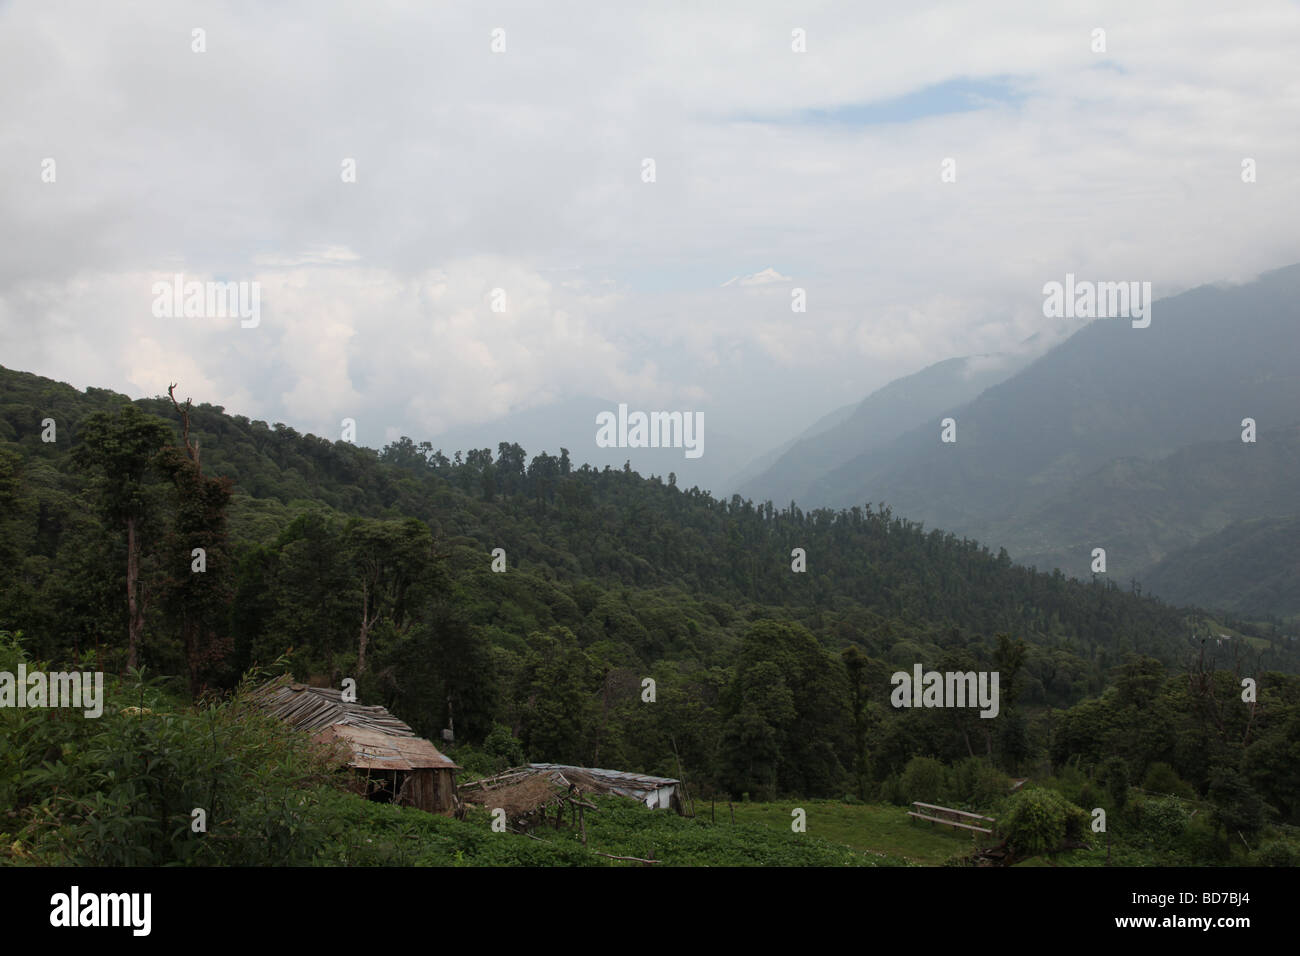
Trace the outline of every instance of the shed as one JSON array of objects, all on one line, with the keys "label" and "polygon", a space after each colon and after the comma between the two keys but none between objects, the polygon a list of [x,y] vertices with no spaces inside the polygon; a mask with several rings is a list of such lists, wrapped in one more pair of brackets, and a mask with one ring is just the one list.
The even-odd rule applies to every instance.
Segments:
[{"label": "shed", "polygon": [[460,767],[380,705],[363,705],[344,700],[341,690],[313,687],[281,677],[253,691],[252,700],[269,713],[312,735],[312,741],[341,748],[348,764],[363,782],[367,798],[437,813],[453,813],[458,803],[455,774]]},{"label": "shed", "polygon": [[542,763],[532,763],[528,767],[541,772],[557,771],[573,782],[586,783],[588,791],[605,792],[638,800],[651,809],[673,809],[681,813],[681,799],[678,791],[680,780],[630,772]]},{"label": "shed", "polygon": [[523,817],[561,801],[563,793],[571,787],[588,794],[611,794],[637,800],[652,809],[671,809],[681,814],[683,809],[678,780],[630,772],[544,763],[531,763],[466,785],[460,793],[465,801],[486,806],[505,806],[512,817]]}]

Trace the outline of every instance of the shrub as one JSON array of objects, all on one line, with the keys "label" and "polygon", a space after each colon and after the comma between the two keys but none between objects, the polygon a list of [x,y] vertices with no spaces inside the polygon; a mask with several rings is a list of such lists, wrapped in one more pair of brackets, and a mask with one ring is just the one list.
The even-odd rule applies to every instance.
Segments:
[{"label": "shrub", "polygon": [[1084,810],[1067,801],[1054,790],[1035,788],[1021,790],[1009,799],[998,829],[1018,856],[1025,856],[1045,852],[1055,852],[1066,844],[1080,842],[1086,833],[1090,818]]},{"label": "shrub", "polygon": [[1176,797],[1149,797],[1136,804],[1133,808],[1132,815],[1133,826],[1143,836],[1153,842],[1171,846],[1185,832],[1191,816],[1183,801]]},{"label": "shrub", "polygon": [[[309,743],[307,736],[259,710],[241,696],[197,708],[165,700],[156,681],[145,681],[135,672],[128,687],[105,687],[105,707],[100,719],[63,720],[62,746],[51,750],[40,767],[25,775],[34,794],[26,836],[41,860],[78,865],[298,865],[312,862],[328,838],[316,810],[322,792],[337,784],[337,760]],[[204,811],[205,828],[195,829],[195,808]]]},{"label": "shrub", "polygon": [[899,775],[891,773],[879,784],[878,801],[902,806],[908,803],[901,785]]},{"label": "shrub", "polygon": [[1090,810],[1103,805],[1104,797],[1091,782],[1085,782],[1079,789],[1076,797],[1069,801],[1083,808]]},{"label": "shrub", "polygon": [[905,803],[920,801],[929,803],[942,802],[947,797],[947,771],[943,764],[935,759],[927,757],[914,757],[907,764],[901,777],[900,788]]},{"label": "shrub", "polygon": [[1212,817],[1216,825],[1228,833],[1238,832],[1248,837],[1259,831],[1265,823],[1266,808],[1261,797],[1243,778],[1242,774],[1231,766],[1219,766],[1211,769],[1208,795],[1214,806]]},{"label": "shrub", "polygon": [[1142,784],[1143,789],[1159,794],[1176,796],[1189,800],[1195,798],[1195,792],[1191,785],[1182,780],[1168,763],[1158,762],[1152,764],[1148,769]]},{"label": "shrub", "polygon": [[983,759],[969,756],[954,767],[952,774],[954,796],[960,802],[981,809],[988,809],[1008,796],[1009,782],[1007,776]]},{"label": "shrub", "polygon": [[1252,861],[1255,865],[1270,867],[1291,867],[1300,865],[1300,854],[1294,846],[1281,839],[1275,839],[1262,844],[1252,855]]},{"label": "shrub", "polygon": [[518,739],[514,737],[509,728],[503,724],[498,722],[493,724],[492,728],[482,743],[482,750],[498,759],[500,764],[498,770],[521,765],[524,761],[524,757],[522,747]]},{"label": "shrub", "polygon": [[461,769],[460,779],[465,781],[494,775],[504,768],[501,761],[492,755],[476,749],[467,744],[447,753]]},{"label": "shrub", "polygon": [[1105,761],[1099,769],[1096,775],[1096,782],[1104,787],[1109,797],[1112,806],[1116,809],[1123,810],[1127,804],[1130,782],[1128,766],[1123,759],[1113,755]]},{"label": "shrub", "polygon": [[1059,768],[1054,776],[1043,782],[1043,786],[1048,787],[1058,792],[1068,801],[1080,806],[1096,805],[1095,798],[1091,796],[1095,791],[1086,775],[1072,763],[1066,763]]}]

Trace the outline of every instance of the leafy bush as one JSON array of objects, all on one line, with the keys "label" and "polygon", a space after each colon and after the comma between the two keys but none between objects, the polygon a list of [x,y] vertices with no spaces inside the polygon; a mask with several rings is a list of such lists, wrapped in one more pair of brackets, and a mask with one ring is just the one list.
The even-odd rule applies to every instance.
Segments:
[{"label": "leafy bush", "polygon": [[514,736],[506,725],[498,722],[493,724],[492,728],[482,743],[482,751],[497,758],[499,765],[498,770],[521,765],[524,761],[523,749],[519,740]]},{"label": "leafy bush", "polygon": [[1095,791],[1088,777],[1072,763],[1066,763],[1060,767],[1054,776],[1044,781],[1042,786],[1058,791],[1067,801],[1082,806],[1096,806]]},{"label": "leafy bush", "polygon": [[1190,813],[1183,801],[1176,797],[1149,797],[1134,805],[1131,815],[1133,826],[1142,835],[1153,842],[1165,845],[1170,845],[1180,838],[1186,829],[1190,818]]},{"label": "leafy bush", "polygon": [[879,801],[901,806],[909,804],[902,787],[899,775],[891,773],[879,785],[878,797]]},{"label": "leafy bush", "polygon": [[1251,836],[1264,826],[1266,809],[1261,797],[1246,781],[1236,768],[1229,766],[1217,766],[1211,770],[1208,796],[1214,804],[1213,821],[1228,833],[1237,832]]},{"label": "leafy bush", "polygon": [[505,768],[500,759],[466,744],[447,751],[447,756],[451,757],[462,770],[458,778],[464,783],[478,778],[490,776]]},{"label": "leafy bush", "polygon": [[941,803],[947,796],[947,771],[943,764],[935,759],[927,757],[913,757],[904,768],[900,783],[900,790],[906,803],[918,801],[930,803]]},{"label": "leafy bush", "polygon": [[1127,804],[1130,784],[1129,770],[1127,764],[1121,757],[1111,756],[1102,765],[1096,773],[1096,782],[1104,788],[1109,798],[1110,805],[1118,810],[1123,810]]},{"label": "leafy bush", "polygon": [[1068,802],[1057,791],[1035,787],[1021,790],[1007,801],[1004,814],[997,827],[1018,856],[1057,851],[1068,843],[1076,843],[1083,840],[1088,828],[1090,817],[1084,810]]},{"label": "leafy bush", "polygon": [[1294,846],[1282,839],[1275,839],[1262,844],[1252,855],[1252,861],[1255,865],[1270,867],[1291,867],[1300,865],[1300,854]]},{"label": "leafy bush", "polygon": [[27,800],[24,838],[35,857],[48,862],[81,865],[299,865],[312,862],[328,839],[316,809],[322,791],[338,784],[332,772],[338,761],[312,746],[306,736],[259,710],[241,696],[196,708],[168,702],[157,681],[146,681],[135,671],[128,686],[105,686],[104,714],[95,720],[55,711],[40,713],[37,724],[58,724],[42,764],[20,776],[20,796]]},{"label": "leafy bush", "polygon": [[970,757],[956,764],[951,775],[953,784],[953,794],[959,802],[980,809],[991,808],[1007,797],[1009,785],[1007,776],[982,758]]},{"label": "leafy bush", "polygon": [[1148,769],[1142,784],[1142,788],[1153,793],[1176,796],[1189,800],[1194,799],[1196,794],[1191,785],[1182,780],[1169,764],[1162,762],[1152,763]]}]

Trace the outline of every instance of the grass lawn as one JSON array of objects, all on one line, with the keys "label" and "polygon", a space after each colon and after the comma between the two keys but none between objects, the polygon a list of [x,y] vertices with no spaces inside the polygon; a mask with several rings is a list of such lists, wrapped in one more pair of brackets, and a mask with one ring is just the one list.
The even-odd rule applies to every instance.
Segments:
[{"label": "grass lawn", "polygon": [[[793,819],[791,812],[797,805],[806,811],[807,835],[868,852],[881,853],[924,865],[940,865],[953,856],[968,853],[972,848],[972,832],[908,818],[906,808],[890,805],[852,805],[834,801],[805,800],[797,803],[734,803],[736,823],[761,824],[789,831]],[[717,825],[722,828],[730,819],[727,804],[717,805]],[[696,812],[701,819],[709,820],[709,804],[697,801]],[[973,834],[987,841],[986,835]]]}]

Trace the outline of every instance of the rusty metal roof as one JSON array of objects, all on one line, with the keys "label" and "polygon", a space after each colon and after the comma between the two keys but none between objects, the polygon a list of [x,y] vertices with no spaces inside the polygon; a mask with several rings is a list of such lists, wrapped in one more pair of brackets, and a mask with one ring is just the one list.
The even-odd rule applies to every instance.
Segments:
[{"label": "rusty metal roof", "polygon": [[311,687],[282,676],[256,689],[249,697],[269,713],[300,729],[313,734],[316,739],[328,738],[346,743],[352,751],[351,765],[371,769],[459,768],[428,741],[417,736],[412,728],[392,715],[382,706],[361,704],[343,700],[342,692],[336,689]]}]

